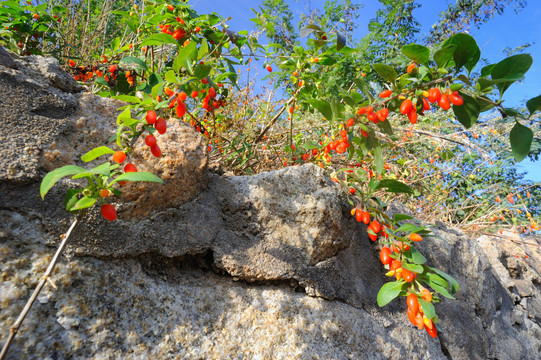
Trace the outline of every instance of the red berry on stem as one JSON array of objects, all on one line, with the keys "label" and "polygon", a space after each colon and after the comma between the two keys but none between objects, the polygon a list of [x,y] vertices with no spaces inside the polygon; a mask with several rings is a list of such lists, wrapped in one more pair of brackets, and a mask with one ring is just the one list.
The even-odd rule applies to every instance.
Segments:
[{"label": "red berry on stem", "polygon": [[356,193],[356,189],[352,187],[351,188],[350,186],[349,191],[351,194],[355,194]]},{"label": "red berry on stem", "polygon": [[463,99],[461,95],[456,91],[454,91],[450,96],[449,94],[449,99],[451,103],[457,106],[459,106],[463,104]]},{"label": "red berry on stem", "polygon": [[386,98],[390,96],[391,96],[392,92],[392,90],[382,90],[384,91],[380,92],[379,97],[382,98]]},{"label": "red berry on stem", "polygon": [[156,140],[155,136],[150,134],[145,138],[145,142],[147,146],[152,147],[156,145]]},{"label": "red berry on stem", "polygon": [[176,106],[176,111],[177,117],[182,118],[184,115],[186,111],[186,106],[184,102],[179,101],[177,107]]},{"label": "red berry on stem", "polygon": [[428,100],[425,98],[422,99],[423,103],[423,110],[426,111],[430,110],[430,106]]},{"label": "red berry on stem", "polygon": [[362,221],[363,211],[359,209],[356,209],[355,214],[355,215],[357,222],[361,222]]},{"label": "red berry on stem", "polygon": [[268,70],[266,71],[272,72],[272,67],[269,65],[267,65],[266,69]]},{"label": "red berry on stem", "polygon": [[116,71],[117,70],[115,65],[110,65],[109,70],[110,73],[115,73]]},{"label": "red berry on stem", "polygon": [[402,271],[402,275],[403,279],[407,282],[412,282],[414,277],[412,272],[406,269],[403,269]]},{"label": "red berry on stem", "polygon": [[407,115],[409,120],[411,124],[416,124],[418,115],[417,114],[416,109],[413,107],[408,113]]},{"label": "red berry on stem", "polygon": [[380,224],[377,220],[374,220],[370,223],[369,227],[373,232],[378,233],[379,233],[381,229],[381,225]]},{"label": "red berry on stem", "polygon": [[117,212],[114,206],[110,204],[103,204],[101,208],[101,213],[103,217],[107,220],[112,221],[116,219],[117,217]]},{"label": "red berry on stem", "polygon": [[401,114],[405,115],[408,114],[411,109],[413,105],[411,100],[407,99],[405,99],[402,103],[400,107],[400,110]]},{"label": "red berry on stem", "polygon": [[409,310],[415,314],[418,312],[419,304],[418,299],[416,295],[410,293],[407,297],[407,302],[408,310]]},{"label": "red berry on stem", "polygon": [[410,240],[415,242],[422,241],[422,237],[419,234],[415,233],[411,233],[409,236]]},{"label": "red berry on stem", "polygon": [[167,128],[166,122],[164,118],[160,117],[160,119],[159,117],[154,125],[155,129],[159,132],[157,133],[163,134],[166,132],[166,128]]},{"label": "red berry on stem", "polygon": [[151,125],[155,123],[157,119],[157,116],[155,111],[153,110],[149,110],[148,112],[147,110],[146,119],[147,123]]},{"label": "red berry on stem", "polygon": [[425,329],[430,336],[434,338],[438,337],[437,336],[437,331],[436,327],[433,323],[432,320],[428,320],[432,323],[432,328],[431,328],[425,324]]},{"label": "red berry on stem", "polygon": [[407,314],[407,315],[411,323],[415,326],[417,326],[416,322],[416,318],[417,312],[412,312],[408,307]]},{"label": "red berry on stem", "polygon": [[363,219],[362,217],[363,224],[364,222],[367,226],[370,222],[370,213],[367,211],[363,213]]},{"label": "red berry on stem", "polygon": [[157,144],[152,147],[151,146],[151,151],[154,156],[157,157],[161,157],[162,153],[161,150]]},{"label": "red berry on stem", "polygon": [[380,259],[382,263],[382,264],[386,265],[390,263],[394,259],[390,257],[391,251],[388,247],[384,247],[380,252]]},{"label": "red berry on stem", "polygon": [[122,163],[126,158],[126,154],[122,151],[118,151],[113,154],[113,161],[117,163]]},{"label": "red berry on stem", "polygon": [[137,169],[135,165],[131,163],[129,163],[124,166],[124,172],[128,173],[129,172],[137,172]]},{"label": "red berry on stem", "polygon": [[445,94],[443,94],[438,101],[438,105],[444,110],[448,110],[450,107],[451,106],[449,100],[448,96]]}]

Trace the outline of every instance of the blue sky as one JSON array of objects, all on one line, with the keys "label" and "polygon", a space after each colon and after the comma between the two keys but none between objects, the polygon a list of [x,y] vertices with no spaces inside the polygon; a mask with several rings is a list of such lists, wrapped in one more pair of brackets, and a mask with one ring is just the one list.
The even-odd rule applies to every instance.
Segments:
[{"label": "blue sky", "polygon": [[[491,63],[495,63],[507,57],[503,51],[506,47],[513,48],[529,43],[533,45],[524,51],[531,54],[534,60],[533,64],[522,83],[513,85],[505,92],[504,99],[507,106],[525,106],[525,102],[530,98],[541,95],[541,67],[541,42],[539,38],[541,34],[541,1],[528,1],[528,6],[517,14],[512,6],[505,9],[504,14],[494,18],[487,23],[482,25],[480,29],[472,28],[469,33],[476,39],[482,53],[481,57]],[[228,24],[235,31],[255,29],[249,19],[255,17],[251,9],[261,4],[262,0],[232,0],[220,2],[208,0],[194,0],[190,2],[198,13],[208,13],[215,12],[224,17],[232,16]],[[420,8],[415,10],[414,15],[421,25],[421,36],[428,33],[431,27],[439,18],[440,12],[446,9],[448,3],[455,0],[424,0]],[[377,0],[356,0],[365,6],[359,10],[361,15],[358,20],[358,28],[353,36],[358,40],[368,32],[368,21],[374,17],[380,4]],[[307,11],[309,2],[312,9],[323,9],[325,0],[290,0],[291,7],[295,14]],[[519,167],[529,172],[527,178],[531,180],[541,182],[541,162],[533,163],[525,159]]]}]

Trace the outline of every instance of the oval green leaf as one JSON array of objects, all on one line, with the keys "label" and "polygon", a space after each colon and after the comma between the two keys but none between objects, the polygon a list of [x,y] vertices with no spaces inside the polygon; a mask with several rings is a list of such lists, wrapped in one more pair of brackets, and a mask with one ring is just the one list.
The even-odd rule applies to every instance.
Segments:
[{"label": "oval green leaf", "polygon": [[453,54],[453,58],[455,63],[455,68],[457,72],[464,66],[465,66],[469,73],[473,69],[479,60],[481,52],[474,38],[467,34],[463,33],[459,33],[454,35],[445,42],[443,46],[452,45],[456,45],[456,48]]},{"label": "oval green leaf", "polygon": [[400,282],[394,281],[396,282],[390,282],[383,285],[379,291],[377,296],[377,300],[378,306],[383,307],[394,299],[399,295],[406,283],[404,282]]},{"label": "oval green leaf", "polygon": [[82,161],[87,162],[91,161],[95,159],[100,156],[108,154],[112,154],[116,151],[114,151],[106,146],[102,146],[95,148],[83,155],[81,158]]},{"label": "oval green leaf", "polygon": [[[491,75],[493,80],[502,79],[514,74],[520,74],[524,75],[528,71],[531,66],[533,62],[532,57],[528,54],[519,54],[507,58],[501,61],[494,66],[491,71]],[[500,95],[504,95],[503,94],[511,84],[512,84],[517,80],[511,79],[507,81],[498,83],[496,85],[500,91]]]},{"label": "oval green leaf", "polygon": [[308,102],[315,108],[328,120],[332,120],[333,116],[333,115],[330,104],[326,101],[317,99],[308,99]]},{"label": "oval green leaf", "polygon": [[394,83],[397,76],[397,74],[394,68],[388,65],[384,64],[374,64],[373,67],[376,72],[386,81]]},{"label": "oval green leaf", "polygon": [[534,112],[541,109],[541,95],[527,101],[526,106],[528,109],[530,113],[530,117]]},{"label": "oval green leaf", "polygon": [[163,180],[161,179],[157,176],[156,175],[149,172],[128,172],[130,173],[125,173],[118,176],[111,184],[120,181],[139,181],[154,182],[163,183]]},{"label": "oval green leaf", "polygon": [[177,41],[169,34],[163,33],[159,33],[157,34],[153,34],[147,37],[140,45],[141,46],[156,45],[160,45],[166,43],[173,44],[177,44]]},{"label": "oval green leaf", "polygon": [[135,67],[144,70],[148,70],[146,63],[143,60],[136,57],[123,57],[125,58],[121,59],[119,63],[123,63],[129,65],[135,65]]},{"label": "oval green leaf", "polygon": [[71,207],[70,211],[74,211],[82,209],[91,207],[97,200],[96,198],[88,197],[83,197],[72,207]]},{"label": "oval green leaf", "polygon": [[463,104],[459,106],[453,105],[453,111],[456,117],[461,124],[467,129],[477,122],[481,109],[479,103],[472,97],[464,93],[460,92],[460,94],[464,100]]},{"label": "oval green leaf", "polygon": [[401,50],[403,54],[412,60],[418,62],[416,63],[427,65],[429,60],[430,52],[428,48],[422,45],[416,44],[410,44],[402,47]]},{"label": "oval green leaf", "polygon": [[516,161],[520,162],[527,156],[530,151],[531,146],[533,138],[533,131],[527,127],[522,125],[517,121],[515,125],[511,131],[509,136],[512,152],[514,157]]},{"label": "oval green leaf", "polygon": [[453,57],[453,55],[457,46],[453,44],[449,44],[449,45],[442,47],[441,49],[434,53],[433,58],[439,68],[445,68]]},{"label": "oval green leaf", "polygon": [[73,165],[67,165],[49,172],[43,179],[40,186],[40,193],[42,200],[53,185],[57,182],[63,177],[72,175],[84,172],[86,172],[86,169]]},{"label": "oval green leaf", "polygon": [[418,300],[423,310],[424,314],[427,318],[432,319],[435,317],[436,313],[435,314],[435,309],[432,303],[426,301],[426,300],[419,298]]},{"label": "oval green leaf", "polygon": [[375,189],[379,189],[386,188],[388,192],[395,193],[402,193],[413,194],[413,189],[412,189],[407,185],[397,180],[389,179],[384,179],[386,180],[381,180],[378,184]]}]

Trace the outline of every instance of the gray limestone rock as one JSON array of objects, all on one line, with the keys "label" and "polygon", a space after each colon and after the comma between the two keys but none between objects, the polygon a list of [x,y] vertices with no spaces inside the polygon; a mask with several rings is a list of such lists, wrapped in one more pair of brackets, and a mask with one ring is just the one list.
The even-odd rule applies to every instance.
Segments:
[{"label": "gray limestone rock", "polygon": [[[97,208],[92,209],[73,233],[66,256],[61,259],[52,277],[59,290],[47,286],[28,316],[11,349],[8,359],[56,358],[123,359],[162,358],[211,359],[537,359],[541,350],[541,279],[534,266],[486,236],[473,240],[456,229],[447,229],[440,223],[432,228],[436,236],[418,243],[428,262],[455,277],[461,285],[455,301],[446,299],[437,305],[441,329],[437,340],[409,324],[404,299],[395,300],[382,309],[375,304],[378,290],[385,282],[376,244],[368,240],[365,224],[358,224],[350,214],[345,196],[320,168],[313,165],[297,166],[246,177],[219,175],[207,172],[206,145],[189,126],[169,119],[167,135],[160,139],[165,158],[154,159],[143,145],[132,160],[140,169],[156,172],[166,180],[166,185],[125,185],[123,197],[111,199],[119,211],[119,219],[111,223],[103,220]],[[81,164],[80,156],[109,137],[113,130],[119,102],[80,92],[50,58],[15,58],[16,69],[0,64],[0,88],[9,99],[0,103],[0,113],[6,120],[0,126],[2,157],[0,161],[0,343],[4,342],[9,328],[45,269],[61,236],[72,220],[63,209],[63,196],[68,186],[77,184],[66,179],[53,188],[44,202],[39,198],[39,184],[45,172],[66,164]]]}]

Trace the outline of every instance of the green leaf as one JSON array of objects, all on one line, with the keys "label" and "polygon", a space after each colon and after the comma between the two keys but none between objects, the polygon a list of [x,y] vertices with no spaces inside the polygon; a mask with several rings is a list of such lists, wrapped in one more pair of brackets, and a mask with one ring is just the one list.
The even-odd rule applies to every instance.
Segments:
[{"label": "green leaf", "polygon": [[534,112],[541,109],[541,95],[540,95],[527,101],[526,106],[530,112],[530,116],[533,115]]},{"label": "green leaf", "polygon": [[394,221],[396,222],[405,220],[414,219],[413,217],[408,215],[402,214],[395,214],[394,217]]},{"label": "green leaf", "polygon": [[394,68],[388,65],[384,64],[374,64],[373,67],[376,72],[386,81],[394,83],[397,76],[397,74]]},{"label": "green leaf", "polygon": [[119,63],[124,63],[128,65],[133,64],[134,64],[136,68],[139,68],[144,70],[148,70],[146,63],[142,60],[136,57],[125,57],[119,61],[121,62]]},{"label": "green leaf", "polygon": [[424,268],[422,265],[418,264],[403,263],[402,267],[410,271],[420,274],[422,274],[424,270]]},{"label": "green leaf", "polygon": [[67,165],[49,172],[43,179],[40,186],[40,194],[43,200],[47,193],[52,187],[57,182],[63,177],[72,175],[87,171],[86,169],[73,165]]},{"label": "green leaf", "polygon": [[402,193],[413,194],[413,189],[412,189],[407,185],[397,180],[389,179],[384,179],[379,182],[375,189],[379,189],[386,188],[388,192],[397,193]]},{"label": "green leaf", "polygon": [[208,49],[209,49],[207,40],[204,38],[201,43],[198,53],[197,58],[198,61],[202,59],[208,53]]},{"label": "green leaf", "polygon": [[203,65],[199,64],[195,69],[194,75],[199,79],[202,79],[208,76],[211,70],[211,66],[207,65]]},{"label": "green leaf", "polygon": [[83,189],[68,189],[65,199],[64,204],[65,204],[65,208],[67,211],[71,211],[71,210],[78,200],[77,195],[83,191]]},{"label": "green leaf", "polygon": [[[507,58],[501,61],[494,66],[491,71],[491,75],[493,80],[504,79],[509,76],[515,74],[520,74],[524,75],[528,71],[531,66],[533,62],[532,57],[528,54],[519,54]],[[510,80],[501,83],[497,83],[496,85],[500,91],[500,95],[501,95],[517,80],[508,78]]]},{"label": "green leaf", "polygon": [[486,66],[481,69],[481,75],[482,77],[486,77],[490,75],[492,70],[496,64],[491,64]]},{"label": "green leaf", "polygon": [[339,51],[346,45],[346,40],[345,36],[338,32],[336,32],[337,40],[336,50]]},{"label": "green leaf", "polygon": [[429,60],[430,52],[428,48],[422,45],[416,44],[404,45],[401,50],[403,54],[412,60],[418,62],[416,63],[427,65]]},{"label": "green leaf", "polygon": [[412,261],[416,264],[422,264],[426,263],[427,260],[426,259],[416,248],[412,247],[411,246]]},{"label": "green leaf", "polygon": [[455,294],[458,292],[459,286],[458,282],[452,277],[444,272],[438,269],[430,267],[427,267],[431,270],[446,279],[448,283],[450,292],[451,294]]},{"label": "green leaf", "polygon": [[98,198],[86,197],[87,196],[83,197],[79,200],[77,202],[73,207],[71,207],[70,211],[73,211],[91,207],[93,205],[94,205]]},{"label": "green leaf", "polygon": [[370,91],[369,84],[368,86],[367,82],[361,79],[356,78],[352,80],[362,92],[369,98],[370,102],[373,102],[374,98],[371,92]]},{"label": "green leaf", "polygon": [[128,172],[130,173],[125,173],[118,176],[115,180],[111,182],[111,184],[120,181],[139,181],[154,182],[163,183],[163,182],[159,177],[152,173],[148,172]]},{"label": "green leaf", "polygon": [[522,125],[517,121],[515,125],[511,131],[509,137],[513,155],[516,161],[520,162],[527,156],[530,151],[531,146],[533,138],[533,131],[527,127]]},{"label": "green leaf", "polygon": [[332,120],[333,116],[333,115],[330,104],[326,101],[312,98],[313,99],[308,99],[308,102],[315,108],[328,120]]},{"label": "green leaf", "polygon": [[454,35],[445,42],[443,46],[451,45],[455,45],[457,46],[454,52],[453,57],[455,64],[455,68],[457,72],[464,66],[465,66],[469,73],[473,69],[479,60],[481,52],[474,38],[468,34],[460,33]]},{"label": "green leaf", "polygon": [[512,108],[503,108],[502,110],[507,116],[518,117],[524,118],[524,115],[518,111]]},{"label": "green leaf", "polygon": [[152,34],[147,37],[146,38],[140,45],[141,46],[156,45],[160,45],[166,43],[173,44],[177,44],[177,41],[169,34],[163,33],[160,33],[156,34]]},{"label": "green leaf", "polygon": [[381,122],[382,121],[378,122],[377,126],[386,134],[392,136],[393,134],[392,126],[391,125],[389,121],[389,119],[385,119],[385,121]]},{"label": "green leaf", "polygon": [[379,291],[377,297],[377,302],[379,307],[383,307],[397,297],[403,289],[406,283],[402,282],[394,281],[396,282],[389,282],[383,285]]},{"label": "green leaf", "polygon": [[197,49],[196,47],[197,45],[195,41],[190,41],[189,44],[180,50],[176,58],[174,59],[172,67],[175,72],[178,73],[183,66],[187,68],[188,64],[187,63],[188,59],[190,59],[194,56]]},{"label": "green leaf", "polygon": [[463,104],[459,106],[453,105],[453,111],[456,117],[461,124],[467,129],[471,127],[478,119],[481,109],[479,103],[472,97],[464,93],[460,92],[460,94],[464,100]]},{"label": "green leaf", "polygon": [[111,168],[114,168],[119,167],[116,164],[112,167],[110,162],[106,162],[104,163],[99,165],[91,169],[73,176],[72,179],[76,179],[80,178],[87,177],[94,175],[101,175],[110,176],[111,170]]},{"label": "green leaf", "polygon": [[95,159],[100,156],[107,154],[112,154],[116,152],[106,146],[101,146],[96,148],[95,148],[83,155],[81,158],[82,161],[87,162],[91,161]]},{"label": "green leaf", "polygon": [[448,284],[446,280],[442,277],[436,274],[431,273],[427,273],[426,275],[428,279],[427,283],[430,287],[443,296],[454,300],[455,298],[448,292],[447,288]]},{"label": "green leaf", "polygon": [[179,80],[176,75],[174,70],[170,70],[165,73],[165,79],[168,83],[172,83],[176,84],[180,81]]},{"label": "green leaf", "polygon": [[427,318],[432,319],[435,317],[436,313],[435,314],[435,309],[432,303],[420,298],[418,300],[423,310],[424,314]]},{"label": "green leaf", "polygon": [[406,223],[408,224],[401,225],[398,229],[394,230],[397,232],[402,231],[406,233],[417,233],[421,231],[426,229],[426,226],[420,227],[410,223]]},{"label": "green leaf", "polygon": [[111,98],[120,100],[125,102],[134,103],[140,103],[141,101],[138,97],[134,96],[126,95],[115,95],[117,96],[112,96]]},{"label": "green leaf", "polygon": [[318,149],[320,147],[319,144],[316,143],[311,141],[308,141],[302,145],[303,148],[307,150]]},{"label": "green leaf", "polygon": [[385,170],[384,165],[384,161],[382,149],[381,145],[378,140],[374,145],[372,151],[374,158],[374,162],[376,167],[376,171],[378,174],[382,174]]},{"label": "green leaf", "polygon": [[309,25],[304,28],[300,29],[300,35],[301,37],[305,37],[309,35],[313,32],[315,31],[318,32],[322,32],[320,27],[316,25]]},{"label": "green leaf", "polygon": [[453,44],[451,44],[441,48],[441,49],[435,52],[433,56],[434,61],[435,61],[439,68],[445,68],[448,64],[449,62],[452,58],[457,46]]}]

